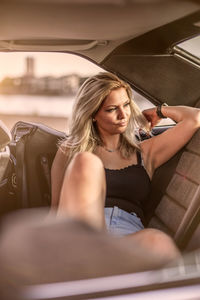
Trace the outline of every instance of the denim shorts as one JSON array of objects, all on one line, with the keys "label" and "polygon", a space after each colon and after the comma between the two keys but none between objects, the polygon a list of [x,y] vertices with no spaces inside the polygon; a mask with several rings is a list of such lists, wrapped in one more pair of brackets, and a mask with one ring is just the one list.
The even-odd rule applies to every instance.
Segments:
[{"label": "denim shorts", "polygon": [[108,232],[116,236],[121,236],[130,234],[138,231],[144,229],[144,227],[142,223],[140,218],[134,213],[129,213],[115,206],[113,207],[105,207],[104,210],[106,225]]}]

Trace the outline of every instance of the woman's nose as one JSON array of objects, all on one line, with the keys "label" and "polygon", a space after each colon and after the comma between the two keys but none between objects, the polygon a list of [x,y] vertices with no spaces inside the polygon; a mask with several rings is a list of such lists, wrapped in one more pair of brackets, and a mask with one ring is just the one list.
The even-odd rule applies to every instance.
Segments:
[{"label": "woman's nose", "polygon": [[119,119],[125,119],[126,117],[126,115],[124,109],[120,109],[119,112]]}]

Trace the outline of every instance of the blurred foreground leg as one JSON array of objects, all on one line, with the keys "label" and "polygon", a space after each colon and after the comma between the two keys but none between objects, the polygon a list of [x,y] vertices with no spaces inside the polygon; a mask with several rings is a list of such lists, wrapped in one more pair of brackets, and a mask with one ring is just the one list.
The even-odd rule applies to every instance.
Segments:
[{"label": "blurred foreground leg", "polygon": [[[148,245],[146,241],[140,239],[142,235],[136,233],[134,238],[123,238],[114,237],[106,233],[98,230],[84,222],[67,217],[63,218],[56,218],[50,215],[47,219],[48,210],[34,209],[30,209],[8,215],[2,222],[0,237],[0,263],[2,276],[0,278],[0,290],[1,300],[29,300],[37,298],[21,297],[19,292],[23,291],[24,287],[33,287],[42,284],[70,282],[78,280],[139,272],[155,269],[163,266],[167,260],[160,259],[159,247],[157,252],[152,250],[155,246],[156,239],[150,240]],[[50,297],[46,298],[38,295],[37,299],[53,299]],[[118,289],[118,282],[116,282],[116,289]],[[115,282],[115,278],[113,278],[113,283]]]}]

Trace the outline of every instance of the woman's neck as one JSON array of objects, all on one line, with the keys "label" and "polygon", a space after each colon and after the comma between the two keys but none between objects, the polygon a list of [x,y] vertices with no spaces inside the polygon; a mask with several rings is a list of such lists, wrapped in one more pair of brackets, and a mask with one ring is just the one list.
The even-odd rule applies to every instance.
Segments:
[{"label": "woman's neck", "polygon": [[103,145],[101,145],[107,148],[107,149],[111,149],[115,150],[115,149],[119,148],[120,140],[120,135],[113,135],[111,136],[107,136],[102,138]]}]

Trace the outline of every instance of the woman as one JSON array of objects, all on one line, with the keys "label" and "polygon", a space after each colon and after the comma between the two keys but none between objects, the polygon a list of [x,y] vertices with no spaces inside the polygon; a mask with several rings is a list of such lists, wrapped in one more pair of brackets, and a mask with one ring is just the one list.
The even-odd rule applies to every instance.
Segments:
[{"label": "woman", "polygon": [[[69,135],[67,139],[62,144],[55,158],[52,169],[52,207],[57,209],[59,215],[65,215],[84,220],[98,229],[102,229],[105,225],[105,219],[108,231],[119,236],[127,235],[129,239],[133,238],[146,247],[153,247],[151,241],[156,241],[156,251],[160,252],[164,246],[169,256],[171,248],[173,255],[177,253],[168,236],[156,230],[143,228],[143,203],[147,201],[150,190],[150,181],[155,170],[173,156],[181,147],[185,145],[200,126],[200,109],[181,106],[176,107],[162,106],[146,110],[141,113],[136,105],[132,100],[132,94],[130,86],[111,73],[103,72],[86,80],[80,89],[73,109]],[[148,130],[160,121],[160,117],[168,117],[174,120],[177,125],[158,136],[139,142],[135,138],[135,127]]]}]

